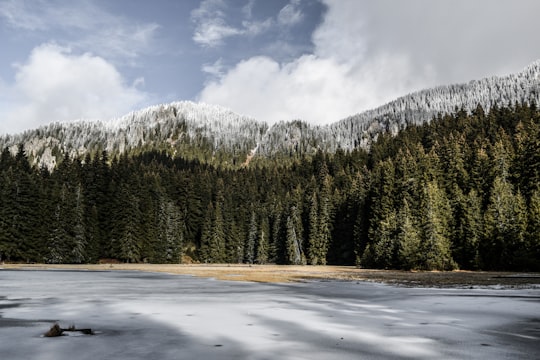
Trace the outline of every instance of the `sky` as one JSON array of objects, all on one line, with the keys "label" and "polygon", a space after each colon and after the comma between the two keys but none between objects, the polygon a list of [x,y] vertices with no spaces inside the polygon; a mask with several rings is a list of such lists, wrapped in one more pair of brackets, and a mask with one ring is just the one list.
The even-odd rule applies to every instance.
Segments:
[{"label": "sky", "polygon": [[398,97],[425,88],[518,72],[540,57],[540,46],[536,40],[540,30],[540,0],[159,0],[0,0],[0,133],[16,133],[52,122],[85,119],[108,120],[151,105],[186,100],[216,104],[269,123],[285,120],[299,119],[315,124],[326,124],[381,105]]}]

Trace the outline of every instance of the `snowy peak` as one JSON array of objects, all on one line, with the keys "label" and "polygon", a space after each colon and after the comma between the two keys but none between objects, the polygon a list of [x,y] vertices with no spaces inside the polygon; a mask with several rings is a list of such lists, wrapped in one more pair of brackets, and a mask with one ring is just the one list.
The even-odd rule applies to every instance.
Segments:
[{"label": "snowy peak", "polygon": [[215,158],[217,154],[230,153],[228,161],[237,162],[243,154],[247,154],[256,147],[258,142],[267,129],[267,125],[248,117],[237,114],[228,109],[219,106],[195,103],[186,101],[152,106],[126,115],[120,118],[108,121],[93,121],[57,122],[17,135],[0,137],[0,147],[9,147],[12,153],[17,151],[18,144],[23,143],[27,155],[36,166],[46,166],[51,170],[66,152],[72,156],[84,156],[88,153],[92,154],[105,150],[112,155],[127,153],[138,153],[149,150],[167,151],[174,155],[181,153],[195,154],[203,161],[222,161],[225,157]]}]

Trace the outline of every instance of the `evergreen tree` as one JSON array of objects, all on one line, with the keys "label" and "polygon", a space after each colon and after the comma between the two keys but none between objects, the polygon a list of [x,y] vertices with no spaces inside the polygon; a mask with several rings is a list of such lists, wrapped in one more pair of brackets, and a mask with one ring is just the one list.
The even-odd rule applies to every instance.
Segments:
[{"label": "evergreen tree", "polygon": [[369,233],[369,241],[361,258],[360,264],[365,267],[375,267],[390,268],[395,267],[397,252],[396,240],[397,225],[395,200],[395,167],[393,161],[389,160],[379,163],[373,174],[372,199]]},{"label": "evergreen tree", "polygon": [[184,241],[184,223],[180,211],[174,203],[166,198],[163,194],[159,200],[159,205],[157,217],[157,238],[155,241],[155,261],[162,263],[177,263],[181,262],[182,248]]},{"label": "evergreen tree", "polygon": [[250,222],[249,227],[249,231],[245,248],[245,252],[244,261],[249,264],[253,264],[255,259],[256,246],[257,242],[258,230],[257,217],[256,213],[254,209],[252,209]]},{"label": "evergreen tree", "polygon": [[361,261],[361,265],[365,267],[392,268],[397,267],[398,240],[397,236],[398,224],[397,217],[395,212],[393,209],[384,214],[382,218],[377,222],[370,232],[370,237],[371,241],[366,248]]},{"label": "evergreen tree", "polygon": [[421,236],[418,227],[416,219],[414,219],[407,200],[405,199],[398,215],[399,222],[398,227],[398,249],[399,267],[404,269],[413,270],[420,269],[423,267],[422,260]]},{"label": "evergreen tree", "polygon": [[318,239],[317,245],[315,249],[315,256],[312,260],[312,263],[317,264],[326,265],[328,250],[332,234],[332,216],[331,193],[331,181],[329,176],[325,176],[323,180],[320,196],[319,208]]},{"label": "evergreen tree", "polygon": [[540,182],[540,118],[536,123],[531,120],[518,124],[515,135],[516,141],[516,154],[512,172],[517,183],[524,196],[530,198],[533,193]]},{"label": "evergreen tree", "polygon": [[483,215],[481,207],[481,200],[476,191],[473,188],[468,195],[465,204],[463,221],[460,222],[460,227],[459,232],[460,236],[459,241],[454,245],[455,249],[454,253],[458,253],[460,255],[456,255],[459,266],[464,269],[475,270],[480,268],[479,245],[482,237],[483,229]]},{"label": "evergreen tree", "polygon": [[427,270],[450,270],[455,269],[456,265],[452,258],[449,234],[449,223],[451,216],[451,211],[449,203],[444,192],[435,181],[431,181],[425,184],[424,188],[422,210],[423,208],[422,225],[422,243],[423,267]]},{"label": "evergreen tree", "polygon": [[54,210],[53,220],[48,244],[49,253],[47,257],[47,263],[70,263],[69,255],[73,240],[68,232],[70,225],[68,221],[68,215],[71,214],[71,209],[67,206],[68,192],[67,186],[64,184],[61,189]]},{"label": "evergreen tree", "polygon": [[225,229],[225,222],[223,210],[224,208],[223,185],[222,181],[218,181],[218,188],[216,197],[215,208],[215,217],[213,222],[211,242],[211,250],[210,255],[214,262],[221,263],[225,262],[225,246],[226,242]]},{"label": "evergreen tree", "polygon": [[84,217],[85,215],[85,207],[82,188],[80,184],[78,184],[73,195],[75,200],[73,211],[73,229],[72,227],[73,235],[73,248],[71,252],[71,262],[78,263],[78,264],[87,262],[88,258],[87,252],[88,242]]},{"label": "evergreen tree", "polygon": [[205,263],[212,262],[215,260],[212,257],[212,246],[213,228],[213,224],[215,216],[215,212],[214,208],[213,203],[209,203],[208,206],[205,217],[205,220],[202,228],[201,243],[199,249],[199,259]]},{"label": "evergreen tree", "polygon": [[268,217],[263,214],[260,225],[259,229],[257,247],[256,245],[257,252],[256,259],[256,263],[261,264],[266,264],[269,259],[269,248],[270,228],[269,224]]},{"label": "evergreen tree", "polygon": [[520,266],[516,262],[515,255],[519,248],[523,247],[525,239],[527,226],[526,211],[526,205],[524,200],[520,193],[514,194],[512,185],[503,177],[497,176],[494,181],[489,204],[484,216],[485,228],[484,238],[482,244],[482,255],[484,266],[489,269],[512,269]]},{"label": "evergreen tree", "polygon": [[317,265],[318,260],[318,253],[317,249],[320,238],[319,227],[319,206],[316,191],[311,196],[310,208],[309,212],[308,243],[308,263],[312,265]]},{"label": "evergreen tree", "polygon": [[287,238],[286,242],[287,250],[287,260],[289,264],[298,265],[304,265],[304,258],[301,246],[301,240],[299,235],[297,231],[297,227],[295,225],[295,214],[296,210],[293,206],[291,209],[291,214],[287,217],[286,228],[287,233],[286,234]]},{"label": "evergreen tree", "polygon": [[526,254],[522,254],[521,265],[523,270],[527,270],[540,271],[540,188],[537,188],[532,194],[529,205],[529,210],[528,212],[529,216],[527,232]]},{"label": "evergreen tree", "polygon": [[120,184],[119,191],[115,203],[114,212],[116,215],[112,222],[114,225],[111,235],[111,255],[126,262],[138,262],[141,260],[142,240],[141,236],[142,230],[140,226],[142,219],[142,215],[140,211],[140,206],[138,197],[132,192],[127,184]]}]

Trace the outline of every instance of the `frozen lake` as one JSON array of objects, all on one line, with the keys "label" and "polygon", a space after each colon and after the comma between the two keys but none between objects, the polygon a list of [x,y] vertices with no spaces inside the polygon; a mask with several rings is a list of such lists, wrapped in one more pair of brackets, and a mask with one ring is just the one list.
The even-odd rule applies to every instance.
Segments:
[{"label": "frozen lake", "polygon": [[[0,270],[0,356],[1,360],[125,359],[436,359],[540,359],[540,289],[513,290],[407,288],[360,282],[319,281],[290,284],[264,284],[214,280],[175,275],[121,271],[24,271]],[[63,327],[93,328],[97,335],[68,336],[47,339],[42,336],[56,321]]]}]

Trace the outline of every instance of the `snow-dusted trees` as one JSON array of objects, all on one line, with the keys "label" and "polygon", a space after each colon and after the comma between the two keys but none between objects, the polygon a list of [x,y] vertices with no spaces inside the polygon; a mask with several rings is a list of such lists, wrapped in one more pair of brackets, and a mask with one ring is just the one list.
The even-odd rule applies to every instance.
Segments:
[{"label": "snow-dusted trees", "polygon": [[256,156],[274,158],[312,156],[319,150],[334,153],[340,149],[350,151],[360,147],[367,149],[384,133],[395,135],[401,130],[412,125],[421,125],[440,115],[453,114],[460,109],[466,114],[477,113],[478,106],[487,112],[493,109],[522,104],[540,103],[540,60],[518,73],[501,77],[493,77],[458,85],[446,85],[406,95],[380,107],[357,114],[324,126],[313,126],[300,120],[278,122],[272,126],[221,107],[184,101],[154,106],[128,114],[119,119],[106,121],[76,121],[65,123],[55,123],[21,134],[0,136],[0,148],[8,147],[14,154],[17,150],[17,144],[22,144],[32,164],[53,169],[66,153],[72,158],[88,153],[97,153],[106,149],[111,155],[136,154],[147,151],[160,151],[225,167],[238,167],[245,163],[246,157],[256,149]]}]

